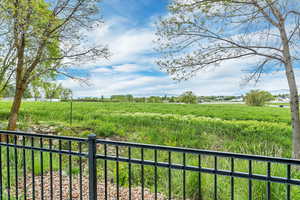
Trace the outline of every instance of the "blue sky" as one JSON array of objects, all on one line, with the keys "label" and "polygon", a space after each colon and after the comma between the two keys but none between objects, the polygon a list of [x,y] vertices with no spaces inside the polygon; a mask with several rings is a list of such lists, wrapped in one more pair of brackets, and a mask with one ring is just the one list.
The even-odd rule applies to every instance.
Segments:
[{"label": "blue sky", "polygon": [[[134,96],[169,95],[179,95],[185,91],[192,91],[198,95],[238,95],[243,94],[251,89],[257,88],[272,91],[284,91],[288,88],[285,80],[283,71],[275,72],[264,77],[260,83],[256,85],[242,85],[242,79],[246,74],[245,70],[257,62],[254,58],[232,61],[227,61],[216,67],[212,67],[204,71],[199,72],[195,77],[190,80],[180,82],[172,80],[168,75],[160,71],[159,67],[154,63],[158,56],[154,50],[155,28],[154,24],[158,17],[166,15],[168,0],[103,0],[100,4],[101,10],[105,23],[101,26],[90,32],[88,36],[92,42],[108,46],[112,55],[109,60],[98,60],[75,67],[71,70],[77,75],[89,78],[89,86],[83,85],[75,81],[66,79],[61,81],[64,86],[73,90],[75,97],[83,97],[92,96],[99,97],[102,95],[108,97],[115,94],[133,94]],[[296,74],[300,74],[297,69]]]}]

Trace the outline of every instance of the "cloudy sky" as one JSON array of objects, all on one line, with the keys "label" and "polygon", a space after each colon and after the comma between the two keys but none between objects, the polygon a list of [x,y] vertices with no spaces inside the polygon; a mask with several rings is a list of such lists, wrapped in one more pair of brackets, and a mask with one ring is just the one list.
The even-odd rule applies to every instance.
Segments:
[{"label": "cloudy sky", "polygon": [[[169,95],[178,95],[185,91],[192,91],[198,95],[240,95],[254,88],[264,89],[270,91],[284,91],[288,88],[286,82],[283,71],[275,72],[264,77],[256,86],[252,85],[244,85],[242,79],[246,74],[246,69],[252,64],[257,61],[253,58],[225,62],[217,67],[212,67],[208,70],[199,72],[197,76],[190,80],[180,82],[172,80],[166,73],[161,72],[159,68],[155,63],[158,55],[154,51],[155,28],[154,24],[158,17],[166,15],[167,0],[104,0],[101,4],[102,14],[106,23],[89,33],[89,37],[94,43],[108,45],[112,55],[109,60],[98,60],[87,64],[83,66],[78,66],[74,67],[74,71],[82,76],[88,76],[90,85],[86,86],[74,81],[66,79],[61,81],[65,87],[72,89],[75,97],[89,97],[87,96],[99,97],[102,95],[108,97],[115,94],[133,94],[134,96]],[[296,74],[300,75],[300,71],[296,70]]]}]

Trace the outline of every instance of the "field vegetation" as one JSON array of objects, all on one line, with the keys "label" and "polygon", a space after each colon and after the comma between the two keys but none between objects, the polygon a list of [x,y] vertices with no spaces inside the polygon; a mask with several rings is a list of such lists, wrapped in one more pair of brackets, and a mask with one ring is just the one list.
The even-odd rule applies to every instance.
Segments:
[{"label": "field vegetation", "polygon": [[[252,107],[244,105],[191,104],[127,103],[73,102],[72,125],[70,125],[70,102],[25,102],[22,106],[19,127],[23,130],[32,130],[33,126],[55,127],[56,134],[83,137],[91,133],[95,133],[99,138],[106,138],[136,142],[214,150],[282,157],[291,157],[291,131],[289,113],[289,109],[285,108],[265,107]],[[212,199],[213,175],[203,175],[203,199]],[[230,178],[219,178],[219,189],[220,199],[229,199]],[[195,198],[198,190],[188,187],[197,183],[197,173],[187,173],[187,188],[189,198]],[[182,190],[181,185],[182,177],[180,172],[173,172],[173,184],[174,195],[180,197]],[[237,179],[235,184],[243,187],[236,192],[236,199],[247,199],[247,180]],[[285,195],[283,185],[272,183],[273,199],[282,199]],[[0,115],[4,127],[8,114],[10,102],[0,102]],[[266,191],[266,184],[254,180],[253,186],[255,190],[254,196],[258,198]],[[126,187],[128,183],[128,171],[126,163],[120,166],[120,183]],[[153,190],[153,169],[146,167],[147,173],[145,178],[147,187]],[[274,166],[272,173],[279,176],[285,176],[286,170],[282,165]],[[139,184],[140,166],[133,166],[134,184]],[[264,164],[257,162],[254,166],[254,172],[264,174],[266,169]],[[247,172],[247,162],[237,161],[236,169]],[[167,171],[163,169],[159,171],[160,183],[167,182]],[[218,164],[220,168],[229,169],[229,160],[221,159]],[[213,163],[212,157],[203,158],[204,167],[212,167]],[[197,159],[193,157],[187,157],[188,163],[192,165],[197,165]],[[159,185],[159,191],[163,193],[167,192],[166,184]],[[111,171],[110,176],[114,176],[115,164],[109,163]],[[179,154],[173,156],[174,162],[180,162],[182,158]],[[161,153],[159,160],[167,160],[167,154]],[[152,152],[145,152],[145,159],[151,159]],[[293,189],[293,197],[299,196],[299,190]],[[133,157],[139,157],[139,152],[133,152]],[[36,174],[40,173],[39,167],[36,165]],[[293,177],[298,177],[298,173],[294,172]],[[74,173],[78,171],[75,166]],[[35,163],[39,163],[38,158]],[[104,163],[99,163],[101,167]]]},{"label": "field vegetation", "polygon": [[[213,150],[228,151],[264,155],[290,157],[291,151],[291,134],[289,109],[285,108],[265,107],[252,107],[244,105],[223,105],[219,104],[209,105],[168,104],[144,103],[86,103],[77,102],[73,103],[72,120],[72,127],[70,123],[71,112],[69,102],[24,102],[20,115],[20,128],[24,130],[29,129],[33,125],[53,125],[58,134],[77,136],[79,137],[94,133],[100,137],[116,137],[123,140],[146,143],[188,147],[195,148],[204,148]],[[0,118],[3,121],[7,120],[10,102],[0,102]],[[1,124],[5,127],[5,123]]]}]

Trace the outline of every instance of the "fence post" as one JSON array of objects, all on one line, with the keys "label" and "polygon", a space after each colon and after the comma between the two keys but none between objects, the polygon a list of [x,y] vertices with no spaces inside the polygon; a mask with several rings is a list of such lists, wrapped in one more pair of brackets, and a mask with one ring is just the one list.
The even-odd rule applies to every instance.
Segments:
[{"label": "fence post", "polygon": [[89,200],[97,200],[97,179],[96,160],[96,135],[94,134],[90,134],[88,137],[88,158],[89,176]]}]

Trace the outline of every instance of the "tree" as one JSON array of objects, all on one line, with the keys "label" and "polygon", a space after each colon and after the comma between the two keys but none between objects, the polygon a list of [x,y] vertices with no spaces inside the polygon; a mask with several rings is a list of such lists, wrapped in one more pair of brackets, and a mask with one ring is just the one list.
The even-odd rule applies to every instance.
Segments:
[{"label": "tree", "polygon": [[285,71],[290,93],[290,103],[293,132],[293,157],[300,160],[300,126],[298,93],[294,70],[295,63],[299,60],[300,30],[300,9],[298,0],[192,0],[188,1],[178,0],[173,0],[169,6],[170,14],[158,22],[157,30],[159,50],[163,55],[158,62],[159,66],[177,79],[187,79],[195,75],[197,71],[202,70],[214,65],[218,65],[228,60],[242,59],[251,57],[257,61],[257,65],[253,68],[247,77],[248,82],[251,80],[258,81],[266,68],[270,71],[278,70],[276,66]]},{"label": "tree", "polygon": [[43,86],[45,94],[45,98],[50,99],[51,102],[52,100],[53,99],[59,99],[63,90],[62,86],[60,85],[62,84],[49,83],[47,82],[43,84]]},{"label": "tree", "polygon": [[265,105],[265,103],[274,99],[273,95],[270,93],[266,91],[254,90],[252,90],[246,94],[245,98],[245,102],[247,105],[254,106],[261,106]]},{"label": "tree", "polygon": [[15,130],[19,111],[21,104],[23,94],[30,83],[34,80],[42,76],[46,81],[49,77],[53,78],[58,74],[62,74],[70,78],[74,78],[66,69],[68,66],[77,65],[91,60],[108,56],[107,48],[100,46],[96,46],[92,43],[85,40],[88,30],[93,28],[101,23],[97,5],[98,0],[53,0],[49,1],[43,0],[1,0],[0,7],[0,20],[5,28],[6,32],[0,35],[0,41],[5,41],[8,37],[11,42],[16,64],[11,67],[15,77],[15,86],[16,90],[10,113],[8,127],[9,130]]},{"label": "tree", "polygon": [[23,96],[23,98],[32,98],[33,97],[31,92],[29,88],[28,88],[24,91]]},{"label": "tree", "polygon": [[32,82],[32,88],[33,96],[36,102],[39,98],[40,98],[42,97],[41,92],[42,87],[41,89],[41,83],[38,81],[34,82],[36,81]]},{"label": "tree", "polygon": [[190,91],[186,91],[188,92],[185,92],[179,97],[180,101],[181,102],[189,104],[196,104],[197,102],[197,96],[192,93],[194,92]]},{"label": "tree", "polygon": [[152,103],[162,103],[162,98],[158,96],[149,96],[151,97],[147,98],[147,102]]},{"label": "tree", "polygon": [[72,94],[73,94],[72,90],[67,88],[62,88],[61,95],[61,99],[66,100],[68,100],[72,98]]}]

